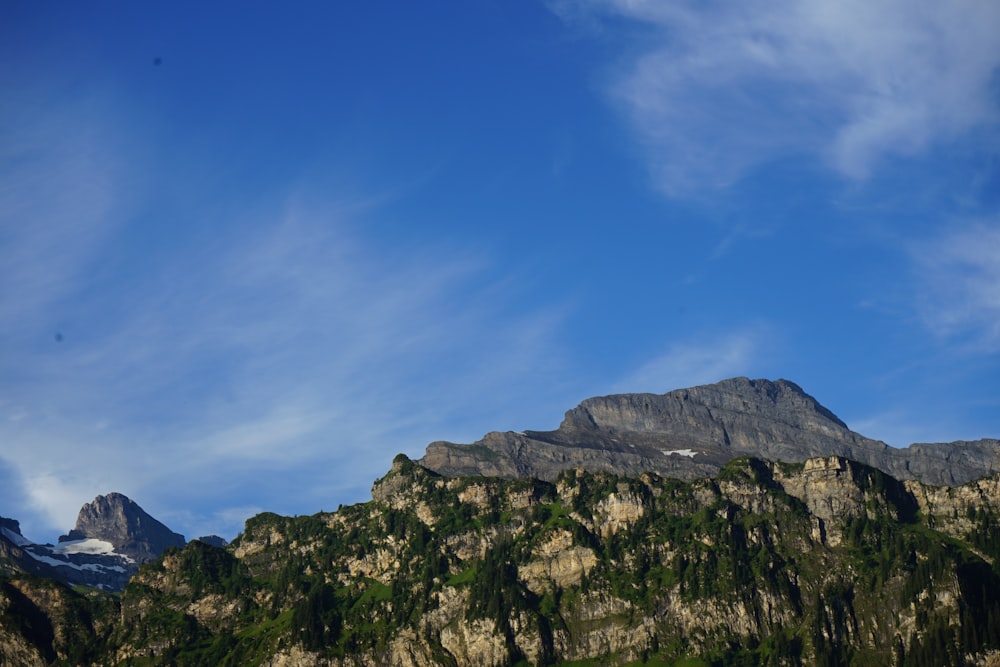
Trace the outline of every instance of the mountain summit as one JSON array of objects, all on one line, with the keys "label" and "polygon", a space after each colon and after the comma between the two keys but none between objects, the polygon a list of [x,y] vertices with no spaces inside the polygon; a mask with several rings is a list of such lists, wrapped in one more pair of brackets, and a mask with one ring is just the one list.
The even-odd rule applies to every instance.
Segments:
[{"label": "mountain summit", "polygon": [[474,475],[554,479],[561,471],[573,468],[630,475],[652,472],[687,480],[713,475],[733,458],[746,455],[774,461],[800,462],[816,456],[841,456],[875,467],[900,479],[915,479],[927,484],[959,485],[1000,471],[1000,441],[987,439],[974,442],[918,444],[900,450],[851,431],[843,421],[792,381],[740,378],[659,394],[621,394],[587,399],[566,414],[561,426],[553,431],[495,432],[470,445],[441,442],[431,443],[420,463],[431,470],[450,476]]},{"label": "mountain summit", "polygon": [[141,564],[156,560],[168,547],[184,547],[185,539],[148,514],[132,500],[118,492],[96,498],[81,508],[75,528],[58,540],[58,545],[32,543],[22,535],[17,520],[0,518],[0,572],[26,572],[54,579],[70,585],[82,585],[120,592]]},{"label": "mountain summit", "polygon": [[184,536],[174,532],[146,512],[136,503],[122,494],[113,492],[96,498],[81,508],[74,528],[68,534],[59,538],[59,542],[93,539],[109,542],[117,553],[127,556],[139,563],[149,562],[156,559],[169,546],[183,547],[185,543]]}]

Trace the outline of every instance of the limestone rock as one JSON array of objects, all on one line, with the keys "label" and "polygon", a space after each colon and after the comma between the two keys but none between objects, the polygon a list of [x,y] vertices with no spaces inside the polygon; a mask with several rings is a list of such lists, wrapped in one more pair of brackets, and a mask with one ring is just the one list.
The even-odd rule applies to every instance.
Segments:
[{"label": "limestone rock", "polygon": [[597,559],[592,549],[586,547],[573,545],[572,535],[567,530],[559,530],[533,551],[534,558],[519,569],[518,574],[532,591],[539,592],[551,589],[552,585],[562,588],[578,585],[582,579],[597,564]]},{"label": "limestone rock", "polygon": [[492,432],[470,446],[440,441],[429,444],[419,464],[446,476],[469,476],[532,477],[553,480],[564,470],[576,468],[635,476],[647,472],[687,480],[712,476],[734,457],[751,456],[772,461],[801,462],[809,458],[835,456],[854,460],[879,469],[899,479],[914,479],[927,484],[958,485],[1000,472],[1000,440],[984,439],[979,441],[913,445],[899,450],[854,432],[829,410],[791,381],[733,378],[719,383],[657,394],[626,394],[589,398],[568,412],[559,428],[553,431]]},{"label": "limestone rock", "polygon": [[507,663],[508,654],[505,637],[497,631],[496,622],[491,619],[477,619],[470,622],[456,623],[445,627],[441,632],[441,642],[444,648],[455,657],[463,665],[480,665],[484,667],[499,667]]}]

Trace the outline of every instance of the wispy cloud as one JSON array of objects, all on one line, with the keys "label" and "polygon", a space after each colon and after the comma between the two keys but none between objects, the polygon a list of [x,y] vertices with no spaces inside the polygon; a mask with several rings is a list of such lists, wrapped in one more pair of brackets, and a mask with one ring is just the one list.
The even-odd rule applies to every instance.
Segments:
[{"label": "wispy cloud", "polygon": [[994,353],[1000,350],[1000,219],[958,227],[951,227],[936,238],[911,244],[910,248],[917,274],[916,302],[926,326],[937,335],[970,346],[976,350]]},{"label": "wispy cloud", "polygon": [[[80,131],[80,119],[71,111],[47,125],[64,131],[38,132],[2,154],[6,178],[0,194],[2,308],[0,320],[0,466],[23,490],[26,529],[36,531],[70,528],[81,504],[112,489],[131,495],[149,511],[178,517],[181,532],[218,532],[231,537],[246,507],[265,506],[276,511],[314,511],[357,500],[400,450],[417,455],[430,440],[469,433],[441,432],[444,424],[481,435],[486,405],[500,414],[513,396],[524,399],[523,378],[536,377],[540,392],[560,358],[555,337],[564,317],[558,306],[531,311],[520,306],[517,296],[529,287],[483,251],[435,241],[402,244],[365,234],[365,223],[379,215],[379,199],[335,195],[307,184],[259,194],[250,205],[220,208],[201,220],[198,208],[185,210],[171,243],[124,261],[125,236],[142,236],[127,212],[118,166],[141,171],[145,165],[115,149],[119,136]],[[234,511],[182,512],[181,508],[236,507]],[[70,322],[63,340],[53,336]]]},{"label": "wispy cloud", "polygon": [[3,255],[0,264],[0,328],[9,334],[52,325],[49,306],[70,295],[79,287],[78,274],[87,269],[116,223],[111,209],[125,198],[115,183],[121,176],[112,145],[113,139],[95,111],[70,116],[33,107],[31,121],[0,113],[0,241]]},{"label": "wispy cloud", "polygon": [[646,363],[616,384],[615,391],[661,393],[674,389],[712,383],[726,378],[750,374],[765,364],[770,353],[766,326],[753,326],[747,328],[693,340],[685,339],[670,343],[663,354]]},{"label": "wispy cloud", "polygon": [[989,0],[969,0],[949,3],[895,0],[889,2],[790,0],[761,4],[635,1],[631,0],[583,0],[553,3],[554,10],[572,21],[586,16],[591,26],[603,17],[625,17],[648,30],[631,36],[631,50],[610,78],[609,91],[625,110],[646,146],[658,186],[673,194],[727,186],[758,165],[791,156],[820,155],[835,171],[853,180],[866,179],[886,157],[919,154],[940,141],[952,140],[979,126],[996,126],[1000,114],[995,95],[995,73],[1000,61],[1000,5]]},{"label": "wispy cloud", "polygon": [[[17,375],[36,377],[20,386],[17,421],[11,407],[0,431],[6,444],[3,457],[23,475],[34,502],[50,523],[70,521],[83,499],[111,490],[141,490],[152,503],[170,506],[169,498],[183,496],[190,505],[207,496],[221,495],[220,502],[260,503],[283,495],[286,508],[309,497],[315,508],[336,506],[338,489],[354,491],[360,478],[364,487],[387,469],[392,455],[441,437],[436,427],[513,392],[526,375],[543,375],[557,357],[553,335],[560,323],[559,315],[511,312],[513,284],[485,260],[458,248],[417,247],[406,253],[362,239],[351,223],[291,204],[276,222],[255,221],[246,236],[234,232],[213,258],[183,256],[151,277],[137,277],[130,309],[108,321],[111,309],[97,309],[79,327],[98,327],[104,335],[50,345],[63,355],[58,365],[41,352],[10,362]],[[207,518],[196,523],[207,530]]]}]

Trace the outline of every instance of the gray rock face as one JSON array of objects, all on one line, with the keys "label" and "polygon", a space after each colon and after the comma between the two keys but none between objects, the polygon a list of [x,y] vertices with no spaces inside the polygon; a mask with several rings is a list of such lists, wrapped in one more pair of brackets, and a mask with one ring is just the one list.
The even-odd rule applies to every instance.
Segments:
[{"label": "gray rock face", "polygon": [[21,535],[19,521],[10,518],[0,517],[0,529],[6,529],[19,536]]},{"label": "gray rock face", "polygon": [[196,541],[202,542],[219,548],[225,548],[229,543],[223,538],[214,534],[196,538]]},{"label": "gray rock face", "polygon": [[812,457],[840,456],[873,466],[899,479],[914,479],[932,485],[959,485],[1000,471],[1000,440],[912,445],[900,450],[851,431],[839,418],[792,382],[734,378],[714,384],[657,394],[623,394],[588,399],[568,412],[557,431],[491,433],[470,446],[438,441],[430,444],[419,464],[448,476],[474,475],[554,479],[563,469],[576,468],[630,475],[652,472],[683,479],[711,476],[734,457],[749,455],[773,461],[800,462]]},{"label": "gray rock face", "polygon": [[22,536],[17,521],[0,517],[0,572],[14,573],[23,572],[56,579],[71,585],[83,585],[117,591],[122,590],[141,564],[154,560],[169,546],[184,547],[184,537],[171,531],[122,494],[113,493],[106,496],[100,496],[81,509],[75,528],[59,539],[59,545],[33,543]]},{"label": "gray rock face", "polygon": [[13,575],[25,572],[39,576],[53,576],[53,570],[44,563],[36,560],[24,549],[31,543],[22,536],[18,520],[0,517],[0,574]]},{"label": "gray rock face", "polygon": [[165,549],[172,546],[181,547],[185,546],[185,539],[145,512],[137,503],[120,493],[111,493],[97,498],[80,509],[75,528],[67,535],[59,538],[60,542],[91,538],[110,542],[116,552],[134,560],[139,564],[155,560]]}]

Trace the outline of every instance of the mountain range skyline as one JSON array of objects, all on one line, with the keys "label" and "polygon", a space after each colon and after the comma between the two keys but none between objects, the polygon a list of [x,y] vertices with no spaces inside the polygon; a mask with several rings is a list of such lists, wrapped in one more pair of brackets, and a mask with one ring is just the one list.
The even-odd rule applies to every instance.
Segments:
[{"label": "mountain range skyline", "polygon": [[[959,485],[990,476],[1000,470],[1000,439],[938,443],[912,443],[906,448],[893,448],[853,431],[835,414],[791,381],[737,378],[661,394],[619,394],[589,398],[567,411],[561,427],[551,432],[521,431],[490,432],[474,443],[430,442],[418,463],[429,470],[449,477],[464,476],[554,478],[562,471],[576,468],[637,476],[648,472],[688,480],[713,476],[734,457],[749,456],[769,461],[799,462],[820,456],[840,456],[869,465],[899,479],[914,479],[926,484]],[[119,550],[143,563],[156,558],[166,545],[183,545],[187,539],[145,512],[132,498],[111,490],[82,505],[73,528],[61,532],[57,544],[90,539],[103,540],[113,557]],[[229,535],[193,538],[205,541],[230,541],[242,532],[242,528]],[[37,544],[45,562],[53,540],[28,540]],[[587,452],[577,459],[575,452]],[[258,514],[271,511],[263,507]]]},{"label": "mountain range skyline", "polygon": [[[633,477],[566,469],[554,480],[440,476],[401,455],[373,486],[370,501],[293,519],[266,512],[247,521],[245,533],[223,549],[197,539],[139,568],[127,583],[90,580],[112,591],[66,586],[34,572],[21,551],[16,522],[0,521],[0,603],[0,659],[6,664],[250,664],[285,663],[337,667],[359,664],[409,665],[602,664],[729,665],[742,663],[956,665],[990,665],[1000,647],[1000,578],[993,566],[1000,550],[998,475],[959,486],[940,487],[899,480],[872,467],[834,455],[795,463],[778,463],[745,456],[733,459],[713,477],[683,481],[649,473]],[[129,504],[119,496],[105,501],[124,510]],[[89,539],[88,549],[112,544]],[[100,564],[75,562],[82,570]]]},{"label": "mountain range skyline", "polygon": [[389,470],[372,483],[370,500],[293,518],[263,511],[229,544],[215,536],[187,541],[119,492],[98,497],[81,507],[75,527],[55,547],[25,540],[15,519],[0,516],[0,661],[12,664],[218,664],[389,665],[624,664],[717,665],[740,664],[991,664],[1000,648],[1000,521],[1000,440],[915,445],[902,450],[862,437],[794,382],[740,377],[659,395],[646,393],[591,397],[570,410],[555,431],[492,432],[471,444],[432,442],[420,461],[396,454]]}]

